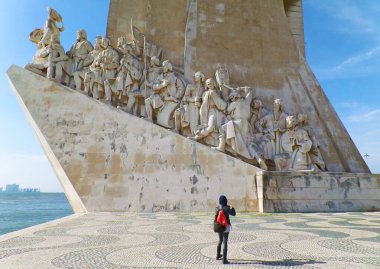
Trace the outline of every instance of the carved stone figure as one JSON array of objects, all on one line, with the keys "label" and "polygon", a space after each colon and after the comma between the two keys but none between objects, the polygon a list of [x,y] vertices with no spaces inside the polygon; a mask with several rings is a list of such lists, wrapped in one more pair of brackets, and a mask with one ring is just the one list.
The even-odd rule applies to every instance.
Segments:
[{"label": "carved stone figure", "polygon": [[269,113],[267,111],[263,106],[262,101],[259,99],[255,98],[251,103],[251,114],[250,123],[252,127],[254,130],[254,134],[255,134],[259,131],[259,127],[258,125],[261,118],[262,118]]},{"label": "carved stone figure", "polygon": [[310,154],[311,162],[315,165],[314,167],[322,171],[327,171],[326,165],[320,151],[320,144],[314,133],[313,129],[308,125],[308,119],[306,114],[298,114],[297,118],[298,124],[299,127],[302,128],[307,131],[308,134],[312,142],[312,147],[309,153]]},{"label": "carved stone figure", "polygon": [[199,111],[202,101],[202,96],[205,90],[204,85],[205,75],[199,71],[194,74],[194,84],[188,84],[185,91],[185,94],[182,100],[182,106],[175,111],[175,130],[181,134],[185,134],[186,130],[188,135],[194,135],[195,129],[199,124]]},{"label": "carved stone figure", "polygon": [[126,111],[135,115],[142,116],[146,116],[145,107],[146,90],[142,88],[142,82],[144,79],[144,65],[139,58],[135,56],[133,48],[129,45],[127,45],[124,58],[126,60],[129,79],[126,80],[125,92],[128,98],[127,104],[125,108]]},{"label": "carved stone figure", "polygon": [[229,73],[226,67],[220,64],[219,63],[216,71],[215,74],[216,81],[218,84],[221,94],[222,97],[227,103],[229,99],[229,94],[231,89],[230,87],[226,87],[226,85],[230,85],[230,82]]},{"label": "carved stone figure", "polygon": [[153,90],[155,93],[153,98],[147,98],[145,103],[146,105],[146,110],[148,118],[151,120],[153,119],[153,114],[155,108],[157,111],[157,123],[163,126],[168,128],[172,128],[174,124],[173,121],[173,115],[174,111],[178,106],[181,99],[184,93],[184,84],[182,80],[176,76],[173,71],[173,67],[170,61],[167,60],[162,63],[163,73],[158,77],[157,82],[153,84]]},{"label": "carved stone figure", "polygon": [[120,36],[122,37],[118,37],[117,42],[116,50],[119,54],[119,58],[122,59],[126,53],[127,41],[125,36]]},{"label": "carved stone figure", "polygon": [[94,58],[91,65],[89,67],[89,71],[85,74],[84,83],[85,86],[84,91],[86,95],[91,95],[96,99],[100,98],[99,97],[97,88],[102,86],[103,82],[102,69],[100,65],[101,63],[101,54],[103,50],[103,39],[102,37],[99,41],[99,51],[96,52],[98,53],[93,54]]},{"label": "carved stone figure", "polygon": [[85,87],[85,93],[92,92],[93,98],[98,99],[100,98],[100,92],[104,92],[104,80],[114,80],[116,76],[117,69],[119,64],[119,56],[116,50],[112,48],[110,39],[105,37],[102,40],[101,46],[102,50],[94,61],[90,68],[91,72],[86,74],[87,77]]},{"label": "carved stone figure", "polygon": [[160,62],[159,57],[155,56],[151,56],[149,63],[149,67],[144,67],[143,75],[142,80],[141,86],[140,88],[143,93],[145,99],[143,105],[142,103],[141,111],[144,117],[149,118],[147,119],[152,120],[148,114],[147,110],[150,110],[153,116],[154,112],[159,108],[162,101],[161,97],[159,93],[153,90],[153,85],[158,83],[158,80],[163,72],[163,68],[160,66]]},{"label": "carved stone figure", "polygon": [[[37,44],[38,49],[31,64],[26,65],[25,68],[55,81],[74,87],[71,78],[73,78],[76,90],[81,91],[83,83],[84,93],[96,99],[102,99],[104,90],[105,99],[108,103],[135,115],[146,117],[153,122],[208,145],[219,151],[228,152],[244,160],[251,162],[256,160],[262,169],[267,170],[267,163],[273,170],[273,161],[277,170],[308,170],[316,168],[325,171],[326,165],[321,154],[319,144],[311,127],[307,126],[307,115],[298,114],[298,124],[284,112],[281,99],[275,99],[273,111],[267,112],[260,99],[253,99],[253,90],[249,87],[239,87],[235,89],[229,86],[230,80],[229,73],[226,66],[219,64],[215,73],[216,80],[210,78],[205,81],[205,75],[199,71],[194,74],[193,83],[186,86],[186,80],[181,75],[183,70],[173,66],[168,59],[160,65],[161,48],[154,44],[147,42],[146,36],[131,24],[132,42],[128,44],[126,37],[122,36],[117,39],[117,47],[113,48],[109,38],[97,36],[93,46],[87,39],[86,31],[82,29],[77,31],[77,40],[66,54],[59,41],[59,35],[63,30],[63,26],[58,28],[57,23],[62,23],[62,18],[55,10],[48,8],[49,17],[43,30],[38,28],[30,34],[30,40]],[[146,66],[149,59],[149,68]]]},{"label": "carved stone figure", "polygon": [[286,114],[283,110],[281,99],[274,99],[274,105],[273,112],[269,113],[260,120],[259,125],[260,131],[263,135],[260,143],[264,151],[264,158],[273,160],[276,155],[282,153],[282,150],[280,146],[280,140],[281,134],[286,131]]},{"label": "carved stone figure", "polygon": [[292,116],[287,116],[286,119],[286,123],[287,131],[282,134],[280,145],[283,153],[276,155],[275,160],[276,167],[278,171],[289,170],[312,170],[312,165],[309,153],[312,146],[312,142],[306,130],[298,127],[295,118]]},{"label": "carved stone figure", "polygon": [[[56,35],[55,39],[59,41],[60,43],[60,32],[63,32],[64,28],[61,15],[55,10],[49,7],[48,6],[47,12],[48,10],[48,18],[46,22],[45,23],[43,30],[43,35],[40,41],[43,45],[49,45],[51,40],[52,35]],[[58,26],[57,23],[61,23],[61,27]]]},{"label": "carved stone figure", "polygon": [[99,55],[100,59],[100,65],[102,69],[103,73],[103,76],[104,80],[110,79],[114,79],[116,75],[116,71],[118,67],[119,63],[119,56],[117,52],[112,46],[111,41],[109,38],[105,37],[102,41],[102,47],[103,49]]},{"label": "carved stone figure", "polygon": [[203,102],[200,108],[200,125],[196,129],[195,136],[191,138],[197,141],[200,140],[205,139],[204,143],[214,146],[216,146],[218,142],[218,128],[226,122],[226,117],[224,113],[227,107],[227,102],[221,97],[220,92],[216,87],[216,83],[214,79],[210,78],[205,81],[205,88],[206,90],[202,98]]},{"label": "carved stone figure", "polygon": [[144,71],[144,79],[142,83],[142,87],[146,92],[145,96],[150,97],[153,93],[152,89],[154,83],[155,85],[163,72],[163,68],[160,66],[160,62],[159,57],[153,55],[150,59],[150,63],[148,69]]},{"label": "carved stone figure", "polygon": [[33,59],[33,63],[27,64],[25,65],[25,69],[26,69],[40,75],[45,76],[47,71],[48,63],[49,47],[45,46],[41,43],[37,43],[37,51],[34,56]]},{"label": "carved stone figure", "polygon": [[112,84],[112,80],[105,80],[104,84],[105,88],[106,97],[107,101],[111,104],[112,98],[112,93],[116,94],[120,100],[122,95],[128,97],[126,111],[130,113],[136,114],[136,112],[131,110],[135,106],[137,93],[140,93],[140,89],[139,87],[140,83],[143,73],[140,62],[136,57],[131,56],[121,59],[116,79]]},{"label": "carved stone figure", "polygon": [[67,78],[66,83],[68,86],[69,82],[68,80],[76,71],[81,70],[84,68],[84,63],[89,53],[94,50],[93,46],[92,45],[87,39],[87,34],[85,30],[80,28],[77,32],[77,34],[76,41],[71,48],[66,54],[68,55],[69,59],[68,63],[67,61],[67,66],[65,70],[67,74]]},{"label": "carved stone figure", "polygon": [[226,144],[230,147],[227,150],[236,155],[249,159],[256,159],[262,169],[267,170],[267,167],[264,161],[259,154],[261,153],[258,146],[253,144],[252,137],[252,127],[249,120],[251,115],[250,110],[251,103],[253,98],[253,94],[250,88],[244,88],[244,92],[245,98],[242,94],[243,89],[239,88],[231,91],[229,98],[231,102],[226,109],[226,114],[232,119],[222,125],[219,131],[219,143],[218,147],[213,147],[213,148],[223,152],[226,150]]},{"label": "carved stone figure", "polygon": [[53,34],[51,37],[50,45],[48,47],[48,52],[49,54],[47,64],[48,64],[47,73],[47,78],[55,81],[59,83],[62,83],[64,69],[66,65],[68,58],[66,54],[65,53],[64,49],[61,45],[57,35]]},{"label": "carved stone figure", "polygon": [[75,89],[79,91],[83,90],[82,89],[82,82],[84,82],[86,73],[90,71],[90,67],[93,63],[100,53],[102,49],[101,48],[102,37],[98,35],[95,39],[94,44],[94,49],[88,53],[86,57],[83,61],[81,69],[77,69],[73,74],[73,76],[75,84]]}]

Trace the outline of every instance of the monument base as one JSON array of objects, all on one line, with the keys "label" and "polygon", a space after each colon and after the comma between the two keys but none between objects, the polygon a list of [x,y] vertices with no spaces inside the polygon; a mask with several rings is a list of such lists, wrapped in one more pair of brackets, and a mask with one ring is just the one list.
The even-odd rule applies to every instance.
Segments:
[{"label": "monument base", "polygon": [[105,104],[69,88],[56,83],[17,66],[11,66],[7,73],[16,96],[35,132],[75,212],[96,211],[125,211],[144,212],[167,211],[211,211],[217,205],[219,194],[225,194],[229,199],[229,203],[239,211],[282,212],[359,211],[371,211],[380,209],[380,175],[337,173],[275,172],[266,172],[250,164],[179,135],[169,130]]},{"label": "monument base", "polygon": [[344,173],[290,172],[258,172],[256,176],[259,210],[261,212],[334,212],[357,211],[380,211],[380,175],[360,173]]}]

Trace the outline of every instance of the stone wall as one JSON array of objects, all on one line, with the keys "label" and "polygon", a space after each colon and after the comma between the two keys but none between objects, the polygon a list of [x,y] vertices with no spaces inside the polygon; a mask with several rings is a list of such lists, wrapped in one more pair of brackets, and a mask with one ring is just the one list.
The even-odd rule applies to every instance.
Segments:
[{"label": "stone wall", "polygon": [[256,174],[259,202],[259,208],[260,212],[317,212],[374,211],[380,211],[380,175],[345,173],[317,173],[295,172],[260,172]]},{"label": "stone wall", "polygon": [[255,178],[255,173],[262,170],[237,159],[186,138],[140,118],[134,116],[37,75],[13,65],[7,72],[16,95],[41,143],[75,211],[140,211],[144,212],[161,211],[210,211],[217,205],[219,194],[225,194],[238,211],[258,211]]},{"label": "stone wall", "polygon": [[[295,116],[299,113],[308,114],[309,122],[321,146],[321,153],[330,172],[338,172],[369,173],[370,171],[312,72],[304,59],[302,0],[259,0],[241,1],[219,0],[111,0],[107,30],[107,34],[114,39],[121,35],[130,36],[130,19],[147,34],[147,39],[163,48],[163,59],[168,58],[185,71],[185,75],[189,80],[195,71],[202,71],[209,77],[213,76],[218,64],[225,64],[229,72],[232,86],[250,86],[254,89],[255,97],[261,99],[265,107],[272,108],[274,98],[281,98],[286,112]],[[171,11],[171,16],[165,15]]]},{"label": "stone wall", "polygon": [[303,15],[302,4],[302,0],[284,0],[284,7],[286,15],[288,19],[290,29],[293,35],[294,40],[295,40],[298,47],[304,56],[305,54],[304,32]]}]

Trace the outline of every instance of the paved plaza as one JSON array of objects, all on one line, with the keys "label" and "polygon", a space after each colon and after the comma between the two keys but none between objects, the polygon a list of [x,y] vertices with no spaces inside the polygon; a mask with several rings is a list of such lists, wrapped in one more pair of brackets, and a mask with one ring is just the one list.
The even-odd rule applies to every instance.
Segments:
[{"label": "paved plaza", "polygon": [[0,268],[24,269],[59,268],[195,268],[366,268],[380,268],[380,213],[261,214],[255,213],[239,213],[237,217],[232,217],[233,227],[230,237],[228,257],[231,265],[222,265],[220,261],[215,261],[217,236],[212,230],[212,213],[159,213],[153,214],[89,213],[82,215],[75,215],[53,222],[6,235],[0,236]]}]

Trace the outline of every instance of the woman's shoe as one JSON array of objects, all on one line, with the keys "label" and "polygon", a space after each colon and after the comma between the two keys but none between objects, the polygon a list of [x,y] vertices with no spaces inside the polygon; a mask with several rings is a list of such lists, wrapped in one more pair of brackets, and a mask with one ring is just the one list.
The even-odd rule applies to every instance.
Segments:
[{"label": "woman's shoe", "polygon": [[223,259],[223,264],[230,264],[230,263],[227,259]]}]

